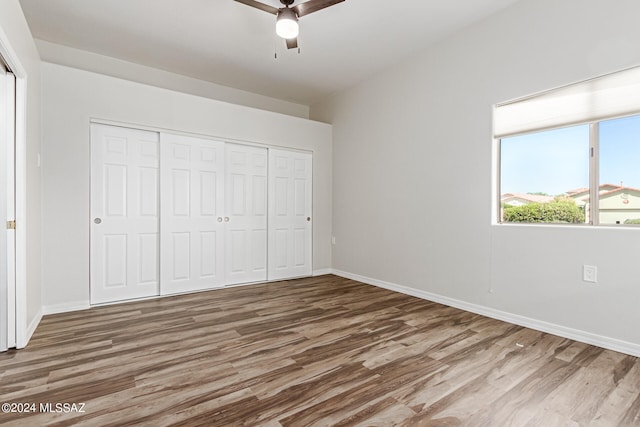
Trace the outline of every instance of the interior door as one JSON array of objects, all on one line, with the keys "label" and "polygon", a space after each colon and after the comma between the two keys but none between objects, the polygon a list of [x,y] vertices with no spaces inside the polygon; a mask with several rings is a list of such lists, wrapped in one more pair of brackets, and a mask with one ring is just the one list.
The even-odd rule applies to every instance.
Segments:
[{"label": "interior door", "polygon": [[15,280],[15,125],[15,76],[0,62],[0,351],[5,351],[9,348],[16,346]]},{"label": "interior door", "polygon": [[225,159],[223,142],[162,133],[161,140],[161,289],[162,295],[209,289],[224,285],[224,169]]},{"label": "interior door", "polygon": [[312,154],[306,153],[275,149],[269,149],[269,194],[268,279],[273,280],[312,275]]},{"label": "interior door", "polygon": [[267,277],[267,175],[268,165],[266,148],[227,143],[225,147],[226,156],[225,227],[226,284],[233,284],[266,281]]},{"label": "interior door", "polygon": [[158,133],[107,125],[91,124],[91,303],[96,304],[159,295],[158,247],[159,239],[159,201],[158,197],[159,139]]}]

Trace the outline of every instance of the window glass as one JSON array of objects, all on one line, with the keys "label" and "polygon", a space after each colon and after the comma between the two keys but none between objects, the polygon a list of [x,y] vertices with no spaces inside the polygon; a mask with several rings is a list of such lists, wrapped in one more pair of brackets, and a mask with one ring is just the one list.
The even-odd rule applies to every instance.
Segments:
[{"label": "window glass", "polygon": [[589,169],[589,125],[581,125],[504,138],[500,142],[500,166],[501,218],[502,222],[557,223],[583,223],[588,221]]},{"label": "window glass", "polygon": [[640,224],[640,116],[633,116],[599,122],[599,224]]}]

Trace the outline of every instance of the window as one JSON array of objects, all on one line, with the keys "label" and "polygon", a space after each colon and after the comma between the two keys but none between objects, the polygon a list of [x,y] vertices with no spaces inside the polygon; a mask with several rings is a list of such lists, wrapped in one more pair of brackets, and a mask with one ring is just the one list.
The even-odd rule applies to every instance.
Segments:
[{"label": "window", "polygon": [[548,131],[505,138],[500,141],[500,157],[501,171],[500,178],[502,222],[537,222],[586,223],[585,202],[574,200],[569,193],[585,190],[588,198],[589,193],[589,125],[581,125]]},{"label": "window", "polygon": [[494,113],[494,134],[498,143],[499,167],[499,221],[505,223],[563,223],[603,225],[629,225],[640,224],[640,67],[623,71],[496,106]]},{"label": "window", "polygon": [[640,224],[640,115],[599,122],[599,183],[598,212],[600,224]]}]

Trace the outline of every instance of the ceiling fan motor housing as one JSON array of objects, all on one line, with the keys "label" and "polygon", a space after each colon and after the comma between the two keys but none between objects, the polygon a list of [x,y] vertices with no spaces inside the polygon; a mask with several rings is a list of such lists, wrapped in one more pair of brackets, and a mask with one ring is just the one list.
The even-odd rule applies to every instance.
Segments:
[{"label": "ceiling fan motor housing", "polygon": [[287,7],[288,8],[282,8],[278,13],[276,23],[276,31],[279,36],[286,39],[290,39],[294,38],[298,36],[298,25],[297,23],[298,19],[297,15],[294,10]]},{"label": "ceiling fan motor housing", "polygon": [[286,40],[286,44],[288,49],[298,48],[297,37],[299,32],[298,19],[299,18],[344,1],[346,0],[308,0],[291,7],[295,0],[279,0],[284,7],[278,8],[257,0],[234,0],[236,1],[274,15],[276,15],[276,33]]}]

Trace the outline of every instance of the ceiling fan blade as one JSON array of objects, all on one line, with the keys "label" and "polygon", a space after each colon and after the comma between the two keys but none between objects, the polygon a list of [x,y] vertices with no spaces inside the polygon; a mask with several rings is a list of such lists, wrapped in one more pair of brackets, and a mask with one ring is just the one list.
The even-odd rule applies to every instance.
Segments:
[{"label": "ceiling fan blade", "polygon": [[255,0],[234,0],[238,2],[261,10],[272,14],[277,15],[279,11],[279,9],[269,5],[259,2]]},{"label": "ceiling fan blade", "polygon": [[346,0],[308,0],[307,2],[301,3],[297,5],[292,8],[300,18],[301,17],[317,11],[323,9],[341,2]]},{"label": "ceiling fan blade", "polygon": [[285,39],[286,41],[287,48],[290,49],[296,48],[298,47],[297,38],[292,38],[294,39]]}]

